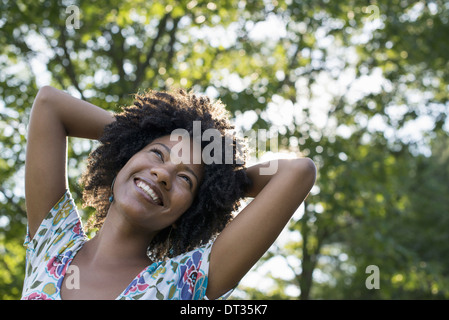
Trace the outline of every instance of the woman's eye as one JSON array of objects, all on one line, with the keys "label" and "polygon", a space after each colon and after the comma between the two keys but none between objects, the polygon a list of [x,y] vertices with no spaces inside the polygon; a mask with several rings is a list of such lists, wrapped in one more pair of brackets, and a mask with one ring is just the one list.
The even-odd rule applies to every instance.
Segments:
[{"label": "woman's eye", "polygon": [[192,180],[187,176],[179,176],[186,181],[191,187],[192,185]]},{"label": "woman's eye", "polygon": [[156,154],[158,158],[163,161],[163,156],[162,152],[158,151],[160,150],[154,149],[149,150]]}]

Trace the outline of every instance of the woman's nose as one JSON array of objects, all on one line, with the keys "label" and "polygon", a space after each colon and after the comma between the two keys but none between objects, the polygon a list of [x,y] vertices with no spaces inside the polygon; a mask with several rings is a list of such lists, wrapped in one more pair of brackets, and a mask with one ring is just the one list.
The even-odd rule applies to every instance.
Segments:
[{"label": "woman's nose", "polygon": [[171,188],[171,179],[170,168],[166,168],[165,166],[156,166],[158,167],[154,167],[150,170],[151,174],[155,177],[156,182],[161,184],[163,185],[165,189],[170,190]]}]

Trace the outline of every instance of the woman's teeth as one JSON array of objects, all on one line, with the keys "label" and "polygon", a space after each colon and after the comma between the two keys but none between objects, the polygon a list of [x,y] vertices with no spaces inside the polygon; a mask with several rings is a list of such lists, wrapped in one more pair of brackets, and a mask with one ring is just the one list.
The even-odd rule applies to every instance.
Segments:
[{"label": "woman's teeth", "polygon": [[149,186],[145,183],[141,181],[140,180],[137,184],[138,187],[140,188],[150,196],[156,203],[161,204],[161,202],[156,194],[150,186]]}]

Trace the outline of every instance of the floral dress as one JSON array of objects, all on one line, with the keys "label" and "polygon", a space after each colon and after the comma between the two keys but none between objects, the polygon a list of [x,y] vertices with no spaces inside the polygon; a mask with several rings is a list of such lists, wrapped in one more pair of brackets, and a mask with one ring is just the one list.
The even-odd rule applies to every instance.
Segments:
[{"label": "floral dress", "polygon": [[[22,299],[39,300],[61,300],[61,288],[65,275],[72,276],[76,267],[71,268],[70,264],[78,251],[88,239],[83,230],[81,220],[69,190],[63,196],[44,219],[32,240],[27,233],[24,245],[27,247],[26,258],[26,272],[22,295]],[[205,295],[208,279],[209,259],[213,241],[203,246],[170,259],[153,263],[142,270],[122,292],[116,299],[123,300],[193,300],[208,299]],[[76,285],[67,280],[64,285],[72,285],[71,289],[76,290]],[[232,290],[223,295],[220,299],[226,299],[232,292]]]}]

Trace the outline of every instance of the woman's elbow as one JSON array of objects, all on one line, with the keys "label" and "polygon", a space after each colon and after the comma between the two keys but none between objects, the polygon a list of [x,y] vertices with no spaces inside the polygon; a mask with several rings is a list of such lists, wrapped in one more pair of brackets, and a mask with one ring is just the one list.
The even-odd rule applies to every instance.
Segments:
[{"label": "woman's elbow", "polygon": [[54,89],[53,87],[46,85],[42,87],[41,87],[36,95],[34,103],[34,105],[43,104],[47,103],[49,100],[52,94],[52,92]]},{"label": "woman's elbow", "polygon": [[315,184],[317,171],[315,163],[309,158],[298,158],[295,162],[295,172],[297,173],[300,180],[308,185],[310,185],[310,189]]}]

